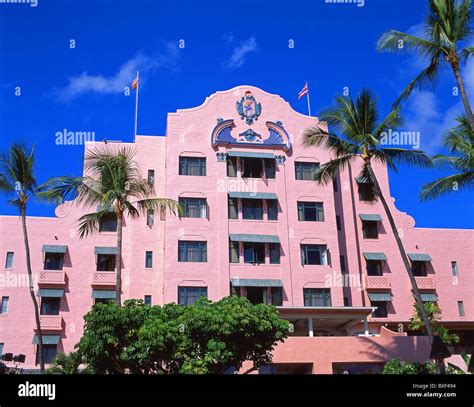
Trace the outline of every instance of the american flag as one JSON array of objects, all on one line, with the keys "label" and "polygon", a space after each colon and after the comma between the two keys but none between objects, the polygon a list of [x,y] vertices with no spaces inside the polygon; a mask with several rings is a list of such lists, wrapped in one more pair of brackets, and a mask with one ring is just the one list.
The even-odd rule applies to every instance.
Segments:
[{"label": "american flag", "polygon": [[299,92],[298,96],[298,100],[302,98],[302,97],[308,93],[308,87],[307,83],[306,83],[302,90]]},{"label": "american flag", "polygon": [[135,90],[138,86],[138,78],[135,78],[132,82],[131,86],[132,90]]}]

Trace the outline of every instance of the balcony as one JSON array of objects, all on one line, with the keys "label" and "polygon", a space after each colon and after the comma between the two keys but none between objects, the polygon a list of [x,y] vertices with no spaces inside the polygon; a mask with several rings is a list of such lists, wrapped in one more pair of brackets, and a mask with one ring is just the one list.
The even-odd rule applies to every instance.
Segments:
[{"label": "balcony", "polygon": [[415,277],[416,282],[419,289],[422,290],[434,290],[436,287],[434,280],[430,277]]},{"label": "balcony", "polygon": [[101,286],[112,286],[116,284],[116,272],[114,271],[95,271],[93,277],[92,285]]},{"label": "balcony", "polygon": [[61,270],[42,270],[39,275],[39,279],[38,284],[59,285],[64,285],[65,283],[65,272]]},{"label": "balcony", "polygon": [[40,321],[41,329],[47,331],[45,330],[52,331],[58,331],[62,330],[62,317],[59,315],[40,315]]},{"label": "balcony", "polygon": [[366,281],[366,289],[390,289],[390,282],[388,277],[380,276],[367,276]]}]

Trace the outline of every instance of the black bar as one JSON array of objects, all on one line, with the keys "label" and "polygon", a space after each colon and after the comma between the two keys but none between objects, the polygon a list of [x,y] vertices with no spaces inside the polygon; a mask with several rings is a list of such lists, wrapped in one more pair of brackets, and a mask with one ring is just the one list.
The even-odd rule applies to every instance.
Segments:
[{"label": "black bar", "polygon": [[[298,400],[312,400],[314,405],[321,401],[359,401],[400,402],[406,404],[454,405],[458,406],[467,405],[472,406],[474,402],[474,381],[472,375],[434,375],[430,376],[374,375],[231,375],[209,376],[163,375],[149,376],[127,375],[73,375],[69,376],[53,375],[0,375],[0,407],[15,406],[19,404],[48,405],[65,405],[69,403],[85,401],[126,401],[151,400],[159,401],[168,400],[224,400],[228,402],[236,400],[285,400],[286,402]],[[55,399],[49,401],[47,397],[19,397],[19,385],[32,384],[55,384]],[[407,393],[416,393],[420,395],[409,397]],[[434,397],[434,393],[442,394]]]}]

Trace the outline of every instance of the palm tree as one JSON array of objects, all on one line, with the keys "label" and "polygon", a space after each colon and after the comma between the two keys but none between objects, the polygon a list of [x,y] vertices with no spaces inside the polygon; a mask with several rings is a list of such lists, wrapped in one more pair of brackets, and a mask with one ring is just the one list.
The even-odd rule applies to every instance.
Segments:
[{"label": "palm tree", "polygon": [[474,182],[474,133],[471,129],[465,116],[457,117],[458,126],[450,130],[445,139],[444,144],[449,150],[452,156],[440,155],[433,156],[433,161],[441,166],[446,166],[455,170],[456,173],[436,180],[423,186],[420,196],[420,200],[427,200],[437,198],[438,196],[456,191],[462,188],[472,187]]},{"label": "palm tree", "polygon": [[[423,305],[426,312],[430,321],[431,328],[433,333],[441,338],[443,342],[449,345],[455,344],[460,342],[460,338],[457,334],[451,333],[440,323],[442,312],[438,305],[433,302],[427,302],[423,304]],[[412,316],[410,320],[409,329],[413,331],[424,331],[424,323],[422,319],[420,314],[420,310],[417,304],[415,302],[414,307],[414,311]]]},{"label": "palm tree", "polygon": [[406,253],[399,235],[395,222],[372,167],[373,162],[383,163],[396,172],[396,162],[426,167],[432,165],[430,158],[421,151],[401,148],[384,148],[382,139],[389,129],[395,129],[402,123],[398,107],[391,111],[383,120],[379,121],[377,107],[377,98],[368,90],[361,90],[354,104],[353,98],[335,97],[335,107],[323,113],[321,119],[334,127],[341,135],[332,134],[316,126],[308,129],[304,133],[304,145],[308,147],[318,147],[322,146],[334,154],[334,158],[320,167],[315,176],[316,181],[324,185],[332,181],[338,172],[342,171],[354,161],[361,160],[363,164],[360,176],[361,180],[367,183],[369,200],[374,203],[380,200],[384,209],[394,236],[407,273],[411,282],[413,296],[420,307],[427,334],[432,342],[433,337],[429,319],[424,309],[422,299]]},{"label": "palm tree", "polygon": [[29,290],[34,310],[38,343],[38,348],[41,373],[45,372],[45,366],[43,348],[43,338],[41,328],[38,304],[34,291],[34,287],[32,271],[26,215],[28,202],[32,199],[41,198],[41,193],[44,189],[44,185],[38,187],[34,172],[35,161],[34,146],[29,153],[24,145],[14,144],[9,148],[8,153],[0,154],[0,190],[13,197],[8,202],[13,206],[18,209],[21,220],[26,259],[26,267],[29,279]]},{"label": "palm tree", "polygon": [[434,84],[438,78],[441,62],[448,62],[452,69],[456,79],[470,127],[474,130],[474,117],[468,99],[461,75],[460,68],[460,62],[465,61],[474,54],[474,47],[467,46],[460,49],[459,43],[468,40],[473,31],[470,25],[471,13],[471,0],[429,0],[429,13],[425,21],[423,38],[395,30],[391,30],[383,34],[377,44],[378,50],[395,52],[403,50],[415,50],[420,57],[429,58],[429,65],[412,80],[395,103],[395,106],[408,97],[414,89]]},{"label": "palm tree", "polygon": [[92,149],[86,153],[84,167],[85,176],[79,178],[59,177],[51,181],[45,194],[50,201],[63,202],[68,196],[74,196],[77,204],[82,204],[89,207],[98,207],[96,211],[83,215],[79,220],[79,238],[84,238],[99,230],[100,221],[114,214],[117,224],[117,253],[115,266],[116,272],[116,302],[120,307],[121,303],[122,280],[121,276],[122,266],[121,262],[122,252],[123,224],[124,217],[135,218],[148,211],[158,209],[181,213],[181,206],[174,200],[154,197],[154,188],[147,180],[143,179],[140,169],[134,158],[135,152],[130,148],[124,147],[114,151],[103,148]]}]

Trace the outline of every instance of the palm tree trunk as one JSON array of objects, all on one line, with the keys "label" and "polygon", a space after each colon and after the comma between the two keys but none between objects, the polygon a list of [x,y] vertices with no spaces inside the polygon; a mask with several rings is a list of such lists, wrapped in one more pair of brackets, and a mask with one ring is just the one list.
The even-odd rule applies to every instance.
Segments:
[{"label": "palm tree trunk", "polygon": [[468,100],[465,88],[463,83],[462,78],[460,73],[459,64],[452,64],[452,68],[458,85],[460,90],[462,102],[463,103],[467,118],[470,126],[472,131],[474,131],[474,116]]},{"label": "palm tree trunk", "polygon": [[116,265],[115,270],[116,268],[116,304],[121,306],[121,301],[122,281],[121,277],[122,265],[121,258],[122,260],[122,235],[123,233],[122,216],[121,212],[117,217],[117,248]]},{"label": "palm tree trunk", "polygon": [[425,325],[426,332],[432,344],[433,340],[433,336],[430,321],[427,314],[414,276],[406,253],[401,240],[393,217],[381,190],[380,186],[370,163],[367,163],[367,167],[373,184],[374,184],[376,193],[380,199],[388,219],[404,264],[406,271],[408,274],[412,287],[412,293],[419,307],[421,316]]},{"label": "palm tree trunk", "polygon": [[27,271],[29,279],[29,289],[34,308],[35,316],[36,328],[38,340],[38,348],[40,365],[40,369],[41,373],[45,373],[45,366],[43,348],[43,340],[40,321],[38,305],[34,292],[34,288],[32,272],[30,254],[28,235],[26,221],[26,207],[22,204],[20,212],[22,223],[26,259]]}]

